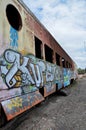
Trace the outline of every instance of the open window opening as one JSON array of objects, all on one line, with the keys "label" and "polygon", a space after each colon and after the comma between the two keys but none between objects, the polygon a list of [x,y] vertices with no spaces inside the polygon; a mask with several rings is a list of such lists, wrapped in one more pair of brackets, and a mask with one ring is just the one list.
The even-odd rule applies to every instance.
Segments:
[{"label": "open window opening", "polygon": [[72,68],[72,64],[71,63],[70,68]]},{"label": "open window opening", "polygon": [[8,20],[10,24],[14,29],[19,31],[22,27],[22,22],[21,17],[19,12],[13,5],[9,4],[8,6],[7,4],[6,11],[6,15]]},{"label": "open window opening", "polygon": [[60,55],[56,53],[56,64],[60,66]]},{"label": "open window opening", "polygon": [[42,41],[40,40],[36,37],[35,38],[35,56],[38,58],[42,59]]},{"label": "open window opening", "polygon": [[68,63],[68,67],[70,68],[70,63]]},{"label": "open window opening", "polygon": [[66,68],[65,67],[65,60],[66,59],[62,58],[62,67]]},{"label": "open window opening", "polygon": [[45,46],[45,60],[49,62],[53,63],[53,50],[46,45]]},{"label": "open window opening", "polygon": [[72,66],[69,62],[69,68],[72,68]]},{"label": "open window opening", "polygon": [[66,61],[66,68],[68,68],[68,61]]}]

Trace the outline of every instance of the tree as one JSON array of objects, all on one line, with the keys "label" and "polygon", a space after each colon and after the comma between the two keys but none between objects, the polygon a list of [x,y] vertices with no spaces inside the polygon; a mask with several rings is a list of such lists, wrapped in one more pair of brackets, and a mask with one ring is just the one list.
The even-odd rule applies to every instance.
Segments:
[{"label": "tree", "polygon": [[84,69],[78,68],[78,74],[82,74],[86,73],[86,68]]}]

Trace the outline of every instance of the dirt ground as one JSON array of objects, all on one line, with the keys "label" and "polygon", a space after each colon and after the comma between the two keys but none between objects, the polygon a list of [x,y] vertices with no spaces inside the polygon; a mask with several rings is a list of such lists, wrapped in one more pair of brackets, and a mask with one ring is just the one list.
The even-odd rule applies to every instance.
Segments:
[{"label": "dirt ground", "polygon": [[79,79],[78,80],[78,81],[72,85],[73,86],[67,88],[66,90],[68,94],[68,96],[62,96],[55,94],[49,97],[46,101],[35,107],[29,112],[25,115],[25,119],[19,124],[15,130],[86,130],[86,77],[84,77]]}]

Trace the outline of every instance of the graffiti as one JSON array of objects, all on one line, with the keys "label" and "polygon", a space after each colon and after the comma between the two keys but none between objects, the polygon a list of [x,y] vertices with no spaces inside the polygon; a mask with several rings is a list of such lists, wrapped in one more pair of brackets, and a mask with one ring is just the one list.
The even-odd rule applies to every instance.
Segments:
[{"label": "graffiti", "polygon": [[[37,62],[37,64],[31,63],[31,58],[27,57],[22,57],[21,54],[18,53],[14,51],[9,49],[10,50],[6,50],[4,54],[5,59],[7,63],[7,65],[1,65],[1,73],[5,75],[4,77],[5,79],[6,85],[7,83],[8,88],[17,87],[15,86],[19,87],[27,85],[36,85],[36,87],[40,87],[40,85],[43,85],[44,78],[43,76],[43,72],[45,73],[46,71],[46,81],[53,81],[54,77],[54,75],[49,68],[50,68],[50,64],[48,69],[48,63],[47,66],[47,71],[46,69],[45,65],[46,66],[42,61]],[[9,68],[8,66],[9,63]],[[19,81],[19,85],[18,83]]]},{"label": "graffiti", "polygon": [[52,82],[50,82],[45,85],[47,93],[51,92],[54,88]]},{"label": "graffiti", "polygon": [[60,80],[60,71],[58,67],[56,67],[54,71],[55,77],[56,82],[58,80]]},{"label": "graffiti", "polygon": [[55,80],[54,79],[54,72],[52,71],[52,67],[48,62],[46,65],[47,70],[46,68],[46,80],[47,82]]},{"label": "graffiti", "polygon": [[12,27],[10,27],[10,45],[11,47],[16,49],[18,46],[18,31],[16,30]]},{"label": "graffiti", "polygon": [[30,86],[21,87],[22,91],[22,93],[24,93],[33,92],[38,90],[37,87],[33,86],[30,85]]},{"label": "graffiti", "polygon": [[8,109],[12,110],[13,107],[22,107],[22,98],[18,97],[11,99],[9,103],[7,105]]},{"label": "graffiti", "polygon": [[[21,58],[20,54],[17,53],[11,50],[7,50],[6,52],[5,50],[5,58],[8,63],[12,64],[9,70],[8,70],[6,66],[1,66],[1,70],[4,75],[5,73],[6,78],[5,76],[6,83],[10,89],[11,88],[17,83],[15,82],[17,82],[15,78],[14,79],[14,75],[20,70],[23,74],[22,76],[24,80],[25,79],[26,79],[30,85],[30,81],[33,85],[34,83],[34,82],[26,66],[27,66],[27,65],[29,58],[25,57],[24,57],[21,65],[21,63],[20,59],[21,61],[20,56]],[[26,77],[24,77],[25,75],[26,73]],[[26,83],[27,85],[27,82]]]},{"label": "graffiti", "polygon": [[39,66],[37,64],[34,68],[34,65],[30,63],[30,68],[31,66],[32,70],[33,73],[36,86],[39,87],[41,83],[41,74],[39,68]]},{"label": "graffiti", "polygon": [[8,120],[11,119],[17,115],[21,113],[35,105],[44,100],[44,99],[41,94],[37,91],[35,92],[23,95],[19,97],[16,97],[12,99],[3,101],[2,104],[2,105],[7,116]]},{"label": "graffiti", "polygon": [[41,85],[42,87],[45,83],[45,79],[44,76],[45,78],[45,73],[46,67],[44,62],[42,61],[38,61],[37,63],[39,67],[40,74],[41,78]]},{"label": "graffiti", "polygon": [[[29,55],[26,57],[27,56],[23,56],[19,53],[10,49],[9,49],[4,52],[4,57],[2,58],[0,58],[0,65],[1,75],[9,89],[17,87],[21,87],[22,91],[23,92],[27,92],[32,91],[38,90],[36,89],[42,86],[46,86],[46,84],[49,84],[48,87],[50,87],[51,90],[51,86],[54,84],[58,84],[59,88],[61,88],[64,81],[64,86],[68,85],[69,84],[69,80],[68,77],[70,73],[67,69],[63,69],[63,73],[62,70],[62,69],[56,65],[46,62],[43,61],[34,57],[34,56]],[[50,81],[50,84],[49,83]]]},{"label": "graffiti", "polygon": [[69,73],[67,69],[63,69],[64,81],[64,87],[69,85],[70,83],[69,74],[68,76]]}]

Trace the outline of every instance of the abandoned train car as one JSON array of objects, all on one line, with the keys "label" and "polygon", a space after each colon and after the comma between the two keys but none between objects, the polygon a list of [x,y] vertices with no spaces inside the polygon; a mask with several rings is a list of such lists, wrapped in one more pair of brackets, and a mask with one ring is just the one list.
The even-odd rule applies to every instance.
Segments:
[{"label": "abandoned train car", "polygon": [[12,119],[18,115],[29,109],[35,105],[41,102],[49,95],[69,85],[77,76],[76,66],[74,62],[53,37],[49,32],[40,22],[21,0],[0,0],[0,125],[3,125],[5,123],[5,119],[8,121]]}]

